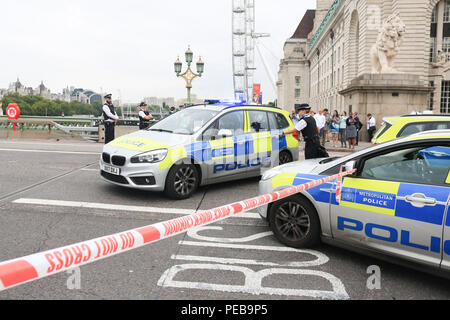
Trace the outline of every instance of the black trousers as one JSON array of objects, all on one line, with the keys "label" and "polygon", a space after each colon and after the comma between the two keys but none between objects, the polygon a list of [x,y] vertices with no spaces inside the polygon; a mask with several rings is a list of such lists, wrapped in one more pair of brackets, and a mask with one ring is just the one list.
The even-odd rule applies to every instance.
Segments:
[{"label": "black trousers", "polygon": [[369,141],[370,143],[373,138],[374,134],[376,131],[376,127],[373,126],[369,128],[368,131],[369,139]]},{"label": "black trousers", "polygon": [[107,144],[113,140],[114,140],[115,136],[115,130],[114,123],[112,122],[106,122],[104,123],[105,127],[105,144]]},{"label": "black trousers", "polygon": [[320,140],[318,136],[317,137],[305,140],[305,160],[310,159],[319,158],[320,156],[319,152],[320,144]]}]

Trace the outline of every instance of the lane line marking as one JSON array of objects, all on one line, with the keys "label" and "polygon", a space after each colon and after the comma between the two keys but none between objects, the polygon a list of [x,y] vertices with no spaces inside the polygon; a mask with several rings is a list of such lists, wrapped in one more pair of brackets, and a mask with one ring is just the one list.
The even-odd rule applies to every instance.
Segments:
[{"label": "lane line marking", "polygon": [[70,154],[89,155],[101,155],[101,153],[87,152],[78,152],[64,151],[46,150],[42,150],[22,149],[15,149],[7,148],[9,149],[4,148],[0,148],[0,151],[5,151],[22,152],[26,152],[45,153],[51,153]]},{"label": "lane line marking", "polygon": [[[71,201],[41,199],[19,198],[21,199],[14,200],[13,203],[20,204],[43,205],[49,206],[72,207],[78,208],[99,209],[107,210],[126,211],[140,212],[157,213],[168,214],[185,215],[189,215],[198,211],[190,209],[155,207],[139,206],[123,205],[119,205],[102,203]],[[258,213],[254,212],[248,212],[246,213],[241,213],[233,217],[246,218],[261,219]]]}]

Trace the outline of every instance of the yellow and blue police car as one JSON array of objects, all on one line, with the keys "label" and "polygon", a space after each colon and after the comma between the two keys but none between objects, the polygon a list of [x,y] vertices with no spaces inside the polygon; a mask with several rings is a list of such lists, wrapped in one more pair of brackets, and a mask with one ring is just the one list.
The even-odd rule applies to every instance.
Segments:
[{"label": "yellow and blue police car", "polygon": [[417,266],[450,271],[450,130],[435,130],[416,134],[372,147],[341,158],[316,159],[286,164],[269,170],[263,175],[259,184],[259,194],[265,194],[335,174],[344,166],[345,170],[357,169],[356,173],[343,178],[340,202],[336,201],[336,180],[327,183],[260,208],[259,213],[269,224],[277,239],[286,245],[298,248],[310,247],[321,241],[367,253],[389,257],[397,262],[405,262],[410,266]]},{"label": "yellow and blue police car", "polygon": [[450,129],[450,115],[422,114],[416,115],[408,115],[393,117],[385,117],[380,128],[375,134],[372,140],[372,144],[378,144],[417,133],[425,131]]},{"label": "yellow and blue police car", "polygon": [[294,128],[287,111],[272,107],[248,105],[242,103],[211,101],[204,104],[190,107],[175,113],[160,121],[148,129],[139,131],[120,137],[105,145],[100,162],[100,173],[104,180],[117,185],[133,188],[164,192],[170,197],[176,199],[188,198],[194,193],[198,186],[261,175],[261,170],[298,160],[299,154],[298,142],[293,136],[279,137],[282,130]]}]

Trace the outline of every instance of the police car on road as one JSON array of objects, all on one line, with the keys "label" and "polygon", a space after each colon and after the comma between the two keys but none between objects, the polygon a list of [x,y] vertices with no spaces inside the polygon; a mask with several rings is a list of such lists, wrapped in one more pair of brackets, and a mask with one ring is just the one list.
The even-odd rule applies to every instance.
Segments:
[{"label": "police car on road", "polygon": [[336,201],[336,180],[319,186],[260,208],[259,213],[269,224],[277,239],[286,245],[299,248],[310,247],[321,241],[370,254],[381,254],[403,262],[450,271],[450,130],[424,132],[375,146],[341,158],[316,159],[282,165],[265,172],[260,181],[259,188],[260,194],[265,194],[292,186],[301,184],[338,173],[342,165],[345,170],[357,169],[357,173],[343,178],[340,202]]},{"label": "police car on road", "polygon": [[416,115],[407,115],[395,117],[385,117],[381,126],[372,139],[372,144],[380,144],[394,139],[401,138],[420,132],[434,130],[443,130],[450,129],[450,115],[422,114]]},{"label": "police car on road", "polygon": [[175,199],[188,198],[194,193],[198,186],[261,175],[262,169],[297,160],[299,156],[298,141],[291,136],[279,137],[283,129],[294,128],[288,112],[272,107],[245,105],[241,103],[223,103],[217,102],[186,108],[167,117],[146,130],[142,130],[120,137],[105,145],[100,162],[101,175],[103,179],[114,184],[134,188],[157,191],[163,191],[169,196]]}]

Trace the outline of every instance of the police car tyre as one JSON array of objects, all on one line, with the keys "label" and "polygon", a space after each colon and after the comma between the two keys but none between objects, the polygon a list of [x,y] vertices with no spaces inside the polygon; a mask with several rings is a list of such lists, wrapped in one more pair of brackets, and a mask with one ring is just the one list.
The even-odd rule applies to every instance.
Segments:
[{"label": "police car tyre", "polygon": [[277,202],[271,207],[269,214],[269,224],[276,238],[282,243],[290,247],[299,248],[305,248],[312,247],[320,242],[320,223],[317,212],[310,202],[297,196],[293,196]]},{"label": "police car tyre", "polygon": [[173,199],[179,200],[188,198],[197,190],[199,183],[199,175],[197,170],[195,166],[191,164],[181,164],[179,165],[174,165],[169,172],[166,179],[165,194],[169,197]]},{"label": "police car tyre", "polygon": [[279,157],[279,163],[280,165],[288,163],[293,161],[293,159],[292,155],[289,151],[285,150],[284,150],[280,152]]}]

